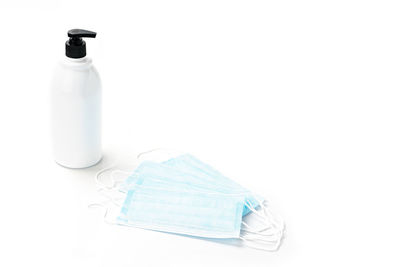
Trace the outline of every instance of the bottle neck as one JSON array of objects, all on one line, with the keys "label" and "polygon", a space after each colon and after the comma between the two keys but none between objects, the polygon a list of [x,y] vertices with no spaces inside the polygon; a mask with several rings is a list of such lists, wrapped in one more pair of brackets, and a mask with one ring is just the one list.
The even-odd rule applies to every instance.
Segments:
[{"label": "bottle neck", "polygon": [[91,59],[85,56],[86,57],[78,58],[74,58],[66,57],[67,61],[68,61],[72,63],[86,63],[90,61],[91,61]]},{"label": "bottle neck", "polygon": [[92,62],[92,59],[86,56],[82,58],[74,58],[64,57],[63,64],[65,66],[76,68],[85,68],[91,66]]}]

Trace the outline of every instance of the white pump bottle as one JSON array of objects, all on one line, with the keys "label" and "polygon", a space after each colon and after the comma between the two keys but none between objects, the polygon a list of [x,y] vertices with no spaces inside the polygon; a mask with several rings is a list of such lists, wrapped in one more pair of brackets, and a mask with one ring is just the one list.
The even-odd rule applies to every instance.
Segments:
[{"label": "white pump bottle", "polygon": [[99,162],[102,156],[101,147],[101,83],[99,75],[92,63],[92,60],[86,56],[86,44],[82,37],[94,38],[97,33],[78,29],[73,29],[68,32],[69,39],[66,43],[66,57],[56,66],[51,89],[51,115],[53,146],[53,150],[55,161],[60,165],[71,168],[83,168],[91,166]]}]

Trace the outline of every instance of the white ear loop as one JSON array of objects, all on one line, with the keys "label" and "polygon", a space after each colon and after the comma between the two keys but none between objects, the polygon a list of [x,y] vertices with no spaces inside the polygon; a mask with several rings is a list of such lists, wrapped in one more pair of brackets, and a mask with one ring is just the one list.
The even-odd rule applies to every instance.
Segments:
[{"label": "white ear loop", "polygon": [[[282,220],[280,219],[278,223],[276,219],[275,219],[277,216],[271,212],[269,208],[267,206],[265,201],[262,202],[257,199],[256,200],[260,207],[261,211],[258,211],[251,206],[249,202],[248,203],[249,206],[247,206],[253,213],[258,215],[262,218],[268,221],[274,228],[279,229],[279,231],[283,231],[284,229],[284,225]],[[261,230],[256,230],[259,231],[263,231]]]},{"label": "white ear loop", "polygon": [[118,198],[111,196],[112,192],[116,192],[116,181],[113,175],[112,175],[115,171],[115,170],[111,172],[111,174],[109,177],[111,181],[111,185],[108,185],[101,181],[100,177],[103,173],[112,169],[116,166],[116,162],[108,167],[102,169],[95,174],[95,180],[97,187],[98,185],[98,190],[97,190],[101,195],[107,199],[106,204],[102,203],[93,203],[88,205],[88,208],[100,208],[104,209],[104,213],[103,217],[104,221],[108,224],[116,224],[116,222],[111,220],[110,221],[108,217],[109,211],[109,207],[107,207],[110,203],[120,208],[121,207],[121,203],[119,202],[123,201],[123,198]]},{"label": "white ear loop", "polygon": [[259,250],[273,252],[278,250],[281,244],[281,242],[280,241],[275,244],[271,246],[271,244],[265,245],[256,245],[260,243],[253,240],[242,237],[238,237],[243,241],[243,245],[244,245],[250,248]]},{"label": "white ear loop", "polygon": [[[282,230],[269,227],[270,228],[265,231],[261,231],[257,230],[253,231],[251,227],[247,226],[248,229],[241,229],[241,234],[240,234],[242,238],[246,238],[250,240],[255,241],[257,240],[261,242],[268,242],[273,243],[277,242],[281,239],[282,235]],[[248,225],[246,223],[242,222],[244,225]]]},{"label": "white ear loop", "polygon": [[254,231],[247,229],[242,229],[240,230],[246,234],[251,234],[258,235],[266,237],[277,236],[277,235],[279,232],[264,231],[260,232],[262,231]]},{"label": "white ear loop", "polygon": [[98,187],[100,188],[113,189],[115,186],[115,181],[114,181],[112,176],[111,178],[111,182],[112,182],[111,186],[109,186],[101,182],[100,178],[101,174],[115,167],[116,165],[117,164],[112,164],[111,166],[104,168],[99,171],[95,174],[95,181]]},{"label": "white ear loop", "polygon": [[[266,226],[260,229],[255,229],[243,221],[242,220],[242,224],[246,227],[241,229],[242,230],[241,234],[240,239],[247,242],[260,243],[264,244],[266,243],[270,245],[272,244],[276,244],[272,250],[276,250],[278,248],[282,238],[284,228],[276,223],[273,214],[266,210],[267,208],[264,201],[263,203],[257,200],[260,207],[261,211],[254,209],[251,204],[247,199],[244,205],[257,216],[254,217],[257,218]],[[266,250],[270,250],[263,247],[251,245],[248,246],[258,249]]]},{"label": "white ear loop", "polygon": [[[114,192],[112,191],[117,192],[113,189],[109,190],[109,189],[99,189],[98,192],[106,198],[108,199],[108,201],[118,207],[120,207],[123,205],[119,202],[122,201],[123,201],[124,198],[123,197],[119,198],[111,196],[110,193]],[[105,190],[109,191],[107,192],[105,192]]]},{"label": "white ear loop", "polygon": [[279,235],[274,240],[261,238],[259,237],[251,237],[251,235],[243,235],[238,238],[243,241],[243,245],[244,245],[251,248],[259,250],[268,251],[272,252],[277,250],[280,246],[282,237],[283,236]]},{"label": "white ear loop", "polygon": [[238,238],[242,240],[244,245],[251,248],[260,250],[269,251],[275,251],[280,247],[282,240],[283,236],[283,232],[278,232],[280,233],[276,234],[274,238],[266,237],[259,234],[261,233],[249,234],[243,234]]},{"label": "white ear loop", "polygon": [[260,219],[263,223],[266,218],[267,220],[267,217],[263,214],[260,212],[256,210],[252,207],[250,202],[248,201],[250,200],[246,200],[244,204],[244,206],[245,206],[256,215],[256,218]]},{"label": "white ear loop", "polygon": [[[260,222],[264,224],[265,226],[260,229],[255,229],[255,227],[250,227],[247,223],[243,222],[242,223],[247,229],[253,232],[257,232],[258,233],[270,230],[278,230],[279,233],[280,228],[277,228],[276,226],[269,216],[267,216],[262,212],[258,211],[252,207],[251,202],[250,204],[249,200],[246,200],[244,205],[257,216],[254,217],[257,218]],[[263,208],[262,203],[259,202],[260,207]]]},{"label": "white ear loop", "polygon": [[268,231],[272,229],[272,226],[267,226],[260,229],[253,229],[256,227],[252,227],[246,223],[247,222],[242,221],[242,225],[246,227],[248,229],[241,229],[244,230],[253,231],[257,233],[259,232],[263,232]]},{"label": "white ear loop", "polygon": [[[104,211],[103,220],[108,224],[115,224],[117,223],[113,220],[114,221],[109,220],[108,216],[109,212],[109,207],[110,203],[118,207],[121,207],[121,204],[116,201],[113,197],[106,193],[105,194],[105,190],[109,190],[112,191],[112,189],[101,188],[97,191],[108,200],[104,203],[93,203],[88,205],[88,208],[100,208],[104,209]],[[119,199],[122,200],[122,199],[123,198]]]},{"label": "white ear loop", "polygon": [[283,219],[279,216],[273,213],[269,207],[267,205],[266,201],[265,201],[261,203],[260,206],[264,213],[272,222],[277,228],[282,230],[282,232],[285,228],[285,225]]},{"label": "white ear loop", "polygon": [[272,244],[279,242],[281,235],[277,234],[269,236],[260,236],[260,234],[251,234],[243,232],[241,232],[240,235],[241,238],[246,238],[244,239],[250,240],[267,243]]},{"label": "white ear loop", "polygon": [[243,238],[247,240],[248,241],[252,241],[260,243],[274,244],[278,242],[279,242],[279,238],[274,239],[270,239],[262,238],[256,236],[256,237],[250,235],[244,234],[246,235],[241,235],[241,238]]}]

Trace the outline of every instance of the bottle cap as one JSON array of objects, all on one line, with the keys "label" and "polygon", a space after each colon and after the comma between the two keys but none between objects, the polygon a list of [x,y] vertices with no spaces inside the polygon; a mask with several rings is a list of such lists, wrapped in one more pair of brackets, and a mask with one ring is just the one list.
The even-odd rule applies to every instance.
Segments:
[{"label": "bottle cap", "polygon": [[86,44],[84,40],[81,38],[85,37],[90,38],[95,38],[96,36],[96,32],[89,31],[87,30],[77,29],[73,29],[68,31],[68,35],[69,39],[66,43],[66,56],[70,58],[82,58],[86,56]]}]

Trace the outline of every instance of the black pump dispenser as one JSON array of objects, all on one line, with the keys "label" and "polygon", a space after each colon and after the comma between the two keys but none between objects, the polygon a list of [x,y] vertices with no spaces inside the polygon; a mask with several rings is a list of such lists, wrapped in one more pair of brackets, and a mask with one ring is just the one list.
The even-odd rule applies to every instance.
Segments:
[{"label": "black pump dispenser", "polygon": [[66,56],[70,58],[82,58],[86,56],[86,44],[84,40],[82,40],[82,37],[93,38],[97,37],[96,36],[96,32],[89,31],[80,29],[73,29],[68,31],[68,35],[69,39],[66,43]]}]

